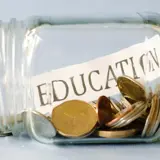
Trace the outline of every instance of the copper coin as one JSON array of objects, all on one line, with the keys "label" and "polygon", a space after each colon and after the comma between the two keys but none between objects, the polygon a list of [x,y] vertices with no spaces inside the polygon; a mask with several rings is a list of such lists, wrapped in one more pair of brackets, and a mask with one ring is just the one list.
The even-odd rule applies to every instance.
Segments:
[{"label": "copper coin", "polygon": [[83,101],[77,100],[69,100],[71,101],[67,101],[55,107],[52,112],[52,122],[58,133],[64,136],[69,137],[80,137],[89,134],[95,127],[97,123],[97,114],[95,109],[90,104]]},{"label": "copper coin", "polygon": [[96,132],[95,134],[98,136],[106,138],[124,138],[134,136],[137,132],[139,130],[133,129],[128,129],[130,130],[126,130],[112,131],[107,131],[101,130]]},{"label": "copper coin", "polygon": [[117,83],[118,87],[120,91],[123,96],[127,96],[131,98],[130,99],[137,101],[147,100],[146,99],[146,93],[144,87],[138,82],[134,79],[130,77],[126,76],[120,76],[119,78],[118,76]]},{"label": "copper coin", "polygon": [[98,117],[98,121],[100,125],[105,125],[103,124],[107,123],[113,119],[113,111],[111,107],[111,103],[110,99],[104,96],[100,96],[102,97],[99,97],[97,104]]}]

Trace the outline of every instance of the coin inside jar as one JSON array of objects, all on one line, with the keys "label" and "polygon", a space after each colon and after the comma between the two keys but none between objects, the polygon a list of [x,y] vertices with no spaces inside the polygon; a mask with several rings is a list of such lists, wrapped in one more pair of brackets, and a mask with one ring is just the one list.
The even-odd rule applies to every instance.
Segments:
[{"label": "coin inside jar", "polygon": [[96,132],[95,135],[100,136],[98,137],[111,138],[125,138],[130,137],[136,134],[138,130],[134,129],[129,129],[127,130],[123,130],[113,131],[109,131],[101,130]]},{"label": "coin inside jar", "polygon": [[144,87],[139,83],[135,80],[130,77],[126,76],[120,76],[119,78],[118,76],[117,83],[118,87],[123,96],[126,96],[131,99],[137,101],[141,101],[146,99],[146,95]]},{"label": "coin inside jar", "polygon": [[32,110],[28,109],[30,110],[26,110],[22,113],[22,117],[24,124],[25,130],[26,130],[29,136],[38,141],[42,143],[53,143],[53,137],[57,136],[56,135],[56,131],[53,125],[49,119],[47,117],[40,113],[34,110]]},{"label": "coin inside jar", "polygon": [[71,101],[67,101],[55,107],[52,112],[52,122],[57,130],[58,133],[66,137],[81,137],[86,135],[93,131],[97,123],[97,114],[95,109],[90,104],[80,100],[69,100]]},{"label": "coin inside jar", "polygon": [[153,118],[156,118],[154,117],[157,111],[156,112],[158,106],[159,107],[158,105],[157,107],[158,100],[159,102],[158,95],[155,94],[152,99],[151,104],[150,112],[146,120],[145,125],[143,131],[141,135],[142,137],[147,136],[149,136],[150,127],[152,127],[153,123],[152,125]]},{"label": "coin inside jar", "polygon": [[160,100],[158,96],[157,106],[155,107],[157,107],[156,110],[155,114],[153,118],[151,127],[149,133],[147,135],[150,137],[154,135],[157,130],[160,123],[160,106],[159,108],[160,104]]},{"label": "coin inside jar", "polygon": [[100,125],[104,125],[106,123],[112,120],[113,118],[113,112],[111,107],[111,103],[110,99],[104,96],[100,96],[102,97],[99,97],[97,104],[98,120],[98,121]]},{"label": "coin inside jar", "polygon": [[151,106],[150,114],[148,115],[144,129],[142,134],[143,136],[145,135],[147,137],[153,136],[153,135],[155,132],[159,124],[156,123],[159,121],[157,121],[159,114],[159,98],[157,94],[155,94],[152,99]]},{"label": "coin inside jar", "polygon": [[110,127],[114,126],[114,124],[118,122],[122,117],[129,113],[132,109],[133,108],[126,108],[121,111],[122,112],[117,113],[111,121],[105,124],[106,126]]},{"label": "coin inside jar", "polygon": [[[131,111],[120,119],[119,120],[118,122],[114,124],[115,125],[111,127],[113,128],[120,128],[125,126],[129,124],[138,118],[144,113],[148,106],[146,106],[148,105],[144,103],[146,102],[141,101],[143,102],[139,101],[141,102],[136,102],[136,103],[131,106],[133,106],[133,110]],[[134,106],[135,104],[135,108]]]}]

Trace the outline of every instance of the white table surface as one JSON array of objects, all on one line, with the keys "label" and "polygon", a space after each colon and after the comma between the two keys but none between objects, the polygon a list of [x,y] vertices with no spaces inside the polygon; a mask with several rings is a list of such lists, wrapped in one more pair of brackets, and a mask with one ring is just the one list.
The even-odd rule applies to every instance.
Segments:
[{"label": "white table surface", "polygon": [[8,160],[13,158],[17,160],[23,159],[25,160],[29,159],[42,160],[54,160],[52,159],[59,160],[82,160],[105,159],[109,159],[113,160],[117,159],[122,160],[120,159],[126,160],[130,159],[130,160],[134,159],[139,160],[139,159],[144,160],[154,160],[159,159],[160,153],[160,144],[153,144],[125,145],[79,145],[81,146],[75,145],[71,145],[73,146],[67,145],[63,146],[51,145],[47,145],[41,144],[35,141],[25,138],[16,139],[12,137],[7,137],[5,138],[0,138],[0,157],[2,160],[4,159]]},{"label": "white table surface", "polygon": [[[26,160],[31,159],[44,160],[79,160],[100,159],[98,160],[106,159],[104,160],[110,159],[114,160],[115,159],[131,160],[134,159],[149,160],[153,159],[154,160],[159,159],[160,155],[160,144],[136,145],[92,145],[84,146],[86,145],[76,146],[64,146],[46,145],[24,138],[16,139],[12,137],[6,137],[4,138],[0,138],[0,160],[7,160],[12,159],[19,160],[21,159]],[[0,19],[6,21],[13,17],[19,19],[23,19],[33,15],[52,15],[56,19],[65,19],[68,17],[104,17],[109,14],[118,13],[123,13],[132,14],[138,11],[153,11],[160,12],[160,0],[135,0],[133,1],[125,0],[67,0],[18,0],[10,1],[12,0],[0,0]]]}]

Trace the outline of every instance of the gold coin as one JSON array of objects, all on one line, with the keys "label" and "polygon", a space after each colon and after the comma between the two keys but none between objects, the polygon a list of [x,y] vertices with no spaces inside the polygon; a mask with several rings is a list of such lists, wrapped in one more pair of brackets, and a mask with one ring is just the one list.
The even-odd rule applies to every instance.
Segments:
[{"label": "gold coin", "polygon": [[112,131],[106,131],[102,130],[95,132],[95,135],[106,138],[123,138],[130,137],[136,134],[138,130],[134,129],[128,129],[130,130],[126,130]]},{"label": "gold coin", "polygon": [[98,120],[98,121],[100,125],[105,125],[103,124],[107,123],[113,119],[113,111],[112,111],[110,99],[104,96],[100,96],[102,97],[99,97],[97,104]]},{"label": "gold coin", "polygon": [[151,133],[150,131],[150,136],[153,136],[156,132],[159,126],[160,122],[160,85],[159,83],[156,87],[155,92],[156,95],[157,93],[158,99],[157,110],[157,114],[158,114],[153,127],[152,128]]},{"label": "gold coin", "polygon": [[153,100],[152,104],[155,108],[151,121],[150,125],[149,126],[147,131],[146,132],[146,136],[148,137],[153,136],[154,133],[157,128],[156,129],[156,125],[158,127],[156,122],[157,122],[158,117],[159,113],[159,107],[160,103],[159,105],[159,99],[158,95],[154,95],[156,96],[153,98]]},{"label": "gold coin", "polygon": [[159,99],[159,104],[158,109],[159,107],[158,114],[156,121],[152,130],[150,134],[150,136],[153,136],[156,132],[158,129],[160,122],[160,96]]},{"label": "gold coin", "polygon": [[92,132],[95,127],[97,123],[97,114],[95,109],[90,104],[83,101],[77,100],[71,100],[63,103],[54,108],[52,112],[52,122],[56,129],[57,129],[58,133],[64,136],[69,137],[79,137],[84,136]]},{"label": "gold coin", "polygon": [[139,83],[135,80],[127,76],[120,76],[117,80],[117,84],[120,91],[123,96],[127,96],[131,98],[130,99],[137,101],[147,100],[146,99],[146,95],[144,87]]},{"label": "gold coin", "polygon": [[157,91],[158,99],[158,106],[157,104],[158,110],[157,108],[158,112],[157,110],[158,113],[157,118],[155,122],[154,127],[153,126],[151,133],[150,131],[150,136],[153,136],[156,132],[157,131],[160,124],[160,89],[159,87]]},{"label": "gold coin", "polygon": [[141,136],[144,137],[145,137],[147,133],[148,136],[148,131],[150,128],[152,124],[152,120],[155,113],[156,109],[157,106],[156,106],[158,102],[158,96],[155,94],[152,99],[151,104],[150,112],[146,120],[144,128],[142,133]]}]

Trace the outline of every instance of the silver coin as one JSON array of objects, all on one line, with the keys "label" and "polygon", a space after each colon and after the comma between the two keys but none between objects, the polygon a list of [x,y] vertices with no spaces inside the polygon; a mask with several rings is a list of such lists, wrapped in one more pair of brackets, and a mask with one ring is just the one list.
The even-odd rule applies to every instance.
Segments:
[{"label": "silver coin", "polygon": [[119,119],[119,120],[112,124],[112,127],[117,125],[118,124],[122,121],[125,122],[123,120],[125,119],[123,118],[130,117],[130,115],[131,115],[135,112],[134,108],[136,107],[134,106],[138,106],[142,104],[144,102],[139,101],[141,102],[137,102],[132,105],[132,109],[129,111],[131,112],[129,112]]},{"label": "silver coin", "polygon": [[112,128],[119,128],[120,126],[124,126],[126,124],[127,125],[128,124],[127,121],[130,120],[129,123],[131,121],[132,122],[133,121],[136,114],[141,113],[141,110],[145,109],[144,108],[144,106],[145,102],[141,101],[140,102],[136,102],[136,103],[131,106],[133,106],[133,110],[132,110],[127,114],[121,118],[120,117],[119,121],[114,124],[113,124]]},{"label": "silver coin", "polygon": [[146,104],[143,104],[145,105],[141,107],[143,108],[135,110],[135,112],[129,117],[124,120],[123,119],[123,123],[118,125],[117,127],[116,125],[116,128],[120,128],[125,126],[129,124],[140,117],[145,111],[147,108]]},{"label": "silver coin", "polygon": [[156,107],[155,106],[157,98],[157,97],[156,93],[153,97],[150,105],[151,105],[149,114],[147,118],[142,132],[141,137],[145,137],[151,125],[153,117],[155,113]]},{"label": "silver coin", "polygon": [[56,131],[52,123],[46,118],[48,117],[46,117],[40,113],[36,111],[30,110],[28,110],[23,112],[23,119],[25,128],[30,137],[31,137],[36,140],[42,143],[53,143],[54,139],[52,138],[56,136]]},{"label": "silver coin", "polygon": [[156,131],[157,130],[160,123],[160,97],[158,97],[158,102],[156,107],[155,116],[154,115],[155,119],[156,120],[153,120],[150,131],[147,135],[146,133],[146,136],[150,137],[154,135]]},{"label": "silver coin", "polygon": [[157,119],[153,129],[152,130],[151,134],[149,135],[152,136],[157,132],[157,131],[160,124],[160,88],[158,88],[157,95],[158,95],[159,103],[158,107],[159,109]]},{"label": "silver coin", "polygon": [[129,116],[127,116],[129,117],[125,119],[125,118],[120,120],[119,123],[118,123],[112,128],[120,128],[125,126],[129,124],[138,118],[139,118],[140,115],[141,117],[142,112],[139,108],[138,110],[134,110],[134,112],[131,112],[133,113]]}]

